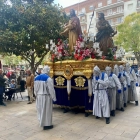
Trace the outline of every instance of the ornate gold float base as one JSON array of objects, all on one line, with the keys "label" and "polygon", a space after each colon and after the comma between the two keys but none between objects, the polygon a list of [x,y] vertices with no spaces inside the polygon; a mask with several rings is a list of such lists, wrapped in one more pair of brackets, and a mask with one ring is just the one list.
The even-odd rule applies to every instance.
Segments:
[{"label": "ornate gold float base", "polygon": [[90,78],[93,72],[93,67],[97,65],[101,70],[105,70],[105,67],[108,66],[112,67],[113,68],[115,64],[121,65],[125,64],[125,62],[119,61],[114,61],[104,60],[98,59],[100,60],[94,59],[89,59],[87,60],[81,61],[69,60],[54,62],[55,63],[51,62],[45,62],[45,65],[49,65],[51,69],[50,74],[50,75],[52,78],[55,74],[55,76],[60,75],[64,76],[67,80],[69,80],[74,76],[79,76],[77,75],[84,76],[88,79]]},{"label": "ornate gold float base", "polygon": [[[94,66],[98,65],[97,66],[102,70],[106,70],[105,69],[106,66],[110,66],[113,68],[115,64],[122,65],[124,64],[124,62],[118,61],[98,60],[94,59],[87,59],[89,60],[82,61],[78,61],[70,60],[55,62],[56,63],[50,62],[46,62],[45,64],[50,66],[51,70],[50,71],[50,77],[54,78],[54,86],[56,91],[57,101],[56,100],[55,104],[63,108],[67,109],[81,108],[85,108],[85,112],[92,112],[93,104],[92,84],[92,75]],[[68,80],[67,81],[67,82],[64,81]]]}]

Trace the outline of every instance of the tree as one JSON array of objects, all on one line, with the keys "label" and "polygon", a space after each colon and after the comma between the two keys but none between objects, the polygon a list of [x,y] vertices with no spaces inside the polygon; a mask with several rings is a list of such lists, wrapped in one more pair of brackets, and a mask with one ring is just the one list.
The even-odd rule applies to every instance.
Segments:
[{"label": "tree", "polygon": [[13,55],[11,56],[4,56],[3,61],[4,59],[4,64],[8,65],[9,66],[15,66],[20,64],[22,60],[21,60],[20,56],[17,56]]},{"label": "tree", "polygon": [[124,47],[126,51],[133,51],[136,58],[139,64],[140,62],[140,13],[134,13],[130,15],[129,15],[125,18],[124,22],[117,27],[118,31],[118,34],[115,39],[115,43],[119,46],[120,46]]},{"label": "tree", "polygon": [[[47,54],[48,50],[45,48],[46,44],[49,44],[50,40],[51,39],[56,40],[55,41],[60,38],[60,33],[62,29],[63,25],[68,19],[66,15],[63,11],[62,7],[58,6],[59,5],[52,4],[53,0],[26,0],[26,2],[21,0],[11,0],[11,5],[7,5],[1,0],[0,1],[4,3],[1,7],[0,14],[0,51],[8,54],[9,55],[14,54],[18,56],[20,55],[22,58],[29,62],[32,71],[34,72],[40,64],[46,54]],[[40,58],[38,62],[34,62],[38,57]]]}]

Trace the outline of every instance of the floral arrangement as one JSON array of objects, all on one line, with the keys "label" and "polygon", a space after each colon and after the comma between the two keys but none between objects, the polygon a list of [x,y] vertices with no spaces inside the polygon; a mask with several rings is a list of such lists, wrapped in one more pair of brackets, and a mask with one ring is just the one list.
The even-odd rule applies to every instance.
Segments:
[{"label": "floral arrangement", "polygon": [[78,37],[80,38],[76,41],[76,46],[75,44],[74,49],[72,53],[70,53],[69,47],[68,40],[63,41],[60,39],[58,39],[58,41],[56,45],[52,42],[50,43],[51,45],[50,49],[51,53],[51,61],[56,62],[56,61],[69,60],[77,60],[82,61],[90,58],[95,59],[102,59],[115,60],[116,58],[113,54],[111,50],[109,50],[109,54],[106,58],[106,56],[102,56],[102,52],[100,51],[99,47],[94,46],[96,45],[91,46],[90,47],[89,42],[83,40],[83,38],[82,38]]}]

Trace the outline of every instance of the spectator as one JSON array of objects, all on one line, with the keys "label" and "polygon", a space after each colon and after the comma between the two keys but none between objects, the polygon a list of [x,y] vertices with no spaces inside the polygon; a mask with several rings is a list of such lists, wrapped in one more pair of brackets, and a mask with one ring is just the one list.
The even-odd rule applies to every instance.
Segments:
[{"label": "spectator", "polygon": [[30,104],[35,100],[33,96],[33,92],[34,82],[34,76],[31,72],[31,70],[27,70],[27,74],[26,83],[27,90],[29,98],[29,102],[26,104]]},{"label": "spectator", "polygon": [[15,94],[16,84],[14,79],[12,79],[10,84],[9,85],[10,89],[7,94],[8,94],[8,100],[10,100],[10,102],[13,94],[14,92]]},{"label": "spectator", "polygon": [[25,78],[21,78],[20,84],[21,86],[21,92],[24,92],[25,90],[26,81]]},{"label": "spectator", "polygon": [[16,80],[16,76],[14,72],[12,72],[9,79],[11,82],[12,79]]},{"label": "spectator", "polygon": [[3,101],[3,96],[5,84],[6,79],[4,78],[2,73],[2,69],[0,69],[0,105],[6,106],[6,105]]}]

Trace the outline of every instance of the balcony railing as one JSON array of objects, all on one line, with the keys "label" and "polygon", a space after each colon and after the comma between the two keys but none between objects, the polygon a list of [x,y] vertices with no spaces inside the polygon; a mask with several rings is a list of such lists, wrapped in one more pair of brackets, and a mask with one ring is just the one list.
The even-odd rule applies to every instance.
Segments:
[{"label": "balcony railing", "polygon": [[86,12],[80,12],[79,11],[78,16],[85,16],[86,14]]},{"label": "balcony railing", "polygon": [[124,2],[122,1],[120,1],[106,6],[96,8],[95,11],[98,12],[112,8],[124,5]]},{"label": "balcony railing", "polygon": [[137,7],[136,11],[137,9],[137,12],[140,12],[140,4],[138,4]]},{"label": "balcony railing", "polygon": [[124,14],[124,11],[123,10],[119,12],[113,12],[109,14],[105,15],[106,20],[107,19],[114,18],[121,16],[125,15]]},{"label": "balcony railing", "polygon": [[123,19],[122,21],[112,22],[111,25],[113,27],[115,27],[123,22]]}]

